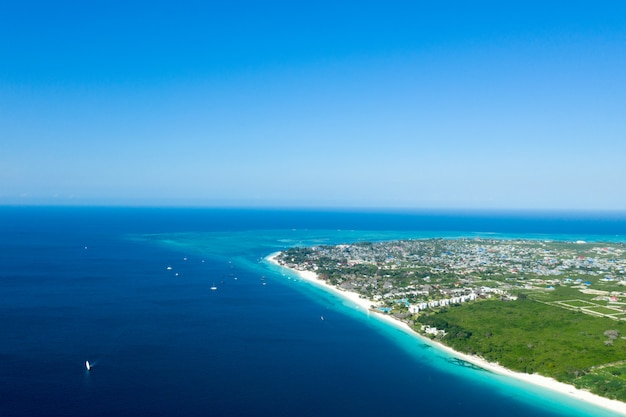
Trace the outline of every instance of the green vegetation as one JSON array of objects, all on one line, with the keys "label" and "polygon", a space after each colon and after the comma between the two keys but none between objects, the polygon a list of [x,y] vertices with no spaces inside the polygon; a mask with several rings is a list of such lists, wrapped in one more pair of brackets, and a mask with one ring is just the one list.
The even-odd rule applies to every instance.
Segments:
[{"label": "green vegetation", "polygon": [[590,307],[594,306],[596,305],[588,301],[580,300],[568,300],[566,301],[561,301],[560,304],[567,307],[577,308]]},{"label": "green vegetation", "polygon": [[619,313],[620,311],[613,309],[601,306],[598,306],[594,307],[589,307],[586,309],[592,312],[596,312],[601,314],[610,315]]},{"label": "green vegetation", "polygon": [[515,371],[542,374],[610,398],[626,401],[626,253],[626,243],[553,242],[532,240],[458,239],[425,239],[288,249],[277,258],[279,262],[291,268],[315,271],[319,277],[338,287],[361,294],[393,316],[414,325],[415,329],[441,341],[459,351],[477,355]]},{"label": "green vegetation", "polygon": [[435,327],[446,332],[440,341],[458,351],[480,356],[491,362],[496,362],[512,370],[529,373],[538,373],[580,387],[588,388],[595,384],[599,387],[595,392],[608,397],[626,401],[626,391],[619,381],[626,379],[624,367],[611,367],[594,370],[607,364],[624,360],[626,356],[626,341],[620,335],[626,334],[626,323],[566,310],[527,299],[507,302],[492,300],[470,303],[420,315],[417,319],[419,323]]},{"label": "green vegetation", "polygon": [[616,364],[607,366],[600,367],[593,369],[587,374],[575,380],[574,383],[577,388],[586,389],[598,395],[604,396],[609,398],[623,401],[626,396],[626,363],[621,362]]}]

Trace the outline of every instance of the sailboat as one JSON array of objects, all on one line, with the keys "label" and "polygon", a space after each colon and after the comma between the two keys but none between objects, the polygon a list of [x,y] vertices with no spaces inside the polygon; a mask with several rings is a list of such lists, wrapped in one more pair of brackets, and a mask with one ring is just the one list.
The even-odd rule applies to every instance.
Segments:
[{"label": "sailboat", "polygon": [[87,371],[90,371],[91,370],[91,366],[88,360],[85,363],[85,364]]}]

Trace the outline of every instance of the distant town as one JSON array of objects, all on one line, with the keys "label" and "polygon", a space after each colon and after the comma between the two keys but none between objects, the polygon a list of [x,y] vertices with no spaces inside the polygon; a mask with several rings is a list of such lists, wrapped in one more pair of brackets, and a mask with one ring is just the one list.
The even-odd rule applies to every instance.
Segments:
[{"label": "distant town", "polygon": [[[576,309],[588,314],[608,317],[617,320],[626,320],[626,245],[621,243],[601,244],[582,242],[567,242],[524,240],[470,239],[428,239],[372,243],[368,242],[333,246],[297,247],[284,251],[277,259],[284,266],[298,270],[316,272],[319,278],[344,290],[355,292],[375,302],[373,307],[402,318],[429,309],[494,297],[504,300],[514,300],[532,293],[540,294],[540,298],[563,308]],[[577,290],[578,295],[572,300],[551,299],[550,293],[560,286]]]}]

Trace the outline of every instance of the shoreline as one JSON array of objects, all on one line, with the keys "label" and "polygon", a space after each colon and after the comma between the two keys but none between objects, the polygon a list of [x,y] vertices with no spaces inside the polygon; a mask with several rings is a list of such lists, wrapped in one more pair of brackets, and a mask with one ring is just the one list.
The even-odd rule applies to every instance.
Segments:
[{"label": "shoreline", "polygon": [[626,416],[626,404],[616,400],[609,399],[558,381],[554,379],[537,374],[527,374],[513,371],[496,363],[489,362],[479,357],[459,352],[439,342],[430,339],[419,334],[406,323],[391,316],[380,313],[371,309],[375,302],[361,297],[358,293],[339,289],[318,278],[317,274],[312,271],[301,271],[281,265],[276,259],[280,252],[269,254],[265,259],[272,264],[288,270],[296,274],[302,279],[355,304],[366,311],[373,311],[379,319],[406,332],[454,357],[496,374],[518,380],[538,387],[545,388],[551,391],[621,415]]}]

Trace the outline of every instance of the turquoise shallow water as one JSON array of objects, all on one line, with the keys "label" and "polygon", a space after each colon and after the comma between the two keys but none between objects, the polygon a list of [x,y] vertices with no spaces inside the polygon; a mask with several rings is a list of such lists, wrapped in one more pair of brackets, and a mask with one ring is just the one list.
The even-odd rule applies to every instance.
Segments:
[{"label": "turquoise shallow water", "polygon": [[[403,376],[407,384],[414,384],[417,391],[425,383],[433,383],[433,378],[438,378],[442,381],[454,381],[458,406],[462,408],[465,395],[461,392],[466,384],[482,391],[480,397],[472,397],[474,402],[488,404],[502,403],[528,409],[523,412],[542,413],[549,415],[587,416],[613,416],[613,412],[597,408],[591,405],[514,379],[477,368],[461,361],[423,340],[416,335],[355,307],[352,303],[307,282],[299,280],[297,276],[286,269],[265,263],[258,257],[255,264],[248,262],[253,258],[243,255],[265,247],[267,253],[295,245],[331,244],[358,241],[442,237],[450,238],[469,237],[486,237],[502,239],[515,238],[563,240],[573,240],[574,235],[511,234],[452,232],[346,231],[339,230],[327,231],[290,230],[284,231],[241,232],[233,242],[233,233],[227,238],[220,234],[191,234],[169,235],[164,243],[185,253],[194,249],[215,250],[226,259],[233,256],[239,263],[246,264],[246,268],[265,275],[271,281],[286,285],[305,296],[313,303],[318,305],[325,318],[334,312],[370,329],[373,337],[380,337],[389,341],[407,355],[406,361],[425,366],[437,372],[421,372]],[[608,240],[598,236],[586,235],[587,240]],[[346,350],[359,348],[355,346],[346,346]],[[388,353],[397,357],[397,351]],[[439,401],[448,401],[444,395]],[[402,364],[395,363],[402,368]]]},{"label": "turquoise shallow water", "polygon": [[[515,217],[490,223],[488,217],[466,218],[370,213],[328,213],[279,211],[28,208],[0,208],[0,335],[0,416],[119,416],[207,416],[322,416],[414,414],[448,416],[609,416],[614,415],[487,372],[467,367],[408,333],[380,321],[327,292],[303,282],[263,260],[268,254],[291,246],[403,238],[477,236],[511,237],[532,229],[534,234],[548,223],[544,218]],[[592,240],[592,233],[610,240],[622,232],[623,220],[610,220],[612,234],[606,234],[607,221],[601,219],[595,234],[592,218],[570,220],[559,230],[576,239]],[[565,236],[552,230],[549,235],[532,235],[541,239]],[[450,222],[457,228],[467,222],[467,230],[449,231]],[[84,370],[85,359],[94,365],[91,373]],[[409,231],[418,224],[423,230]]]}]

